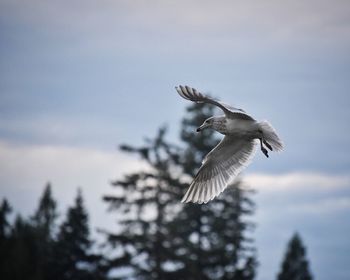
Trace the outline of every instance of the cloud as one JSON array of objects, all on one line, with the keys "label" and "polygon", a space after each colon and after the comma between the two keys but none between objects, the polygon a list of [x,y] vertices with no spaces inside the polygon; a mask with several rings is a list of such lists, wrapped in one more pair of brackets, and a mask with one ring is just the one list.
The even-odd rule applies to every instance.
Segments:
[{"label": "cloud", "polygon": [[[232,49],[243,52],[258,52],[265,47],[270,47],[275,43],[278,48],[282,44],[294,44],[301,41],[308,42],[315,40],[324,45],[337,44],[337,39],[349,43],[348,37],[344,36],[350,29],[350,21],[347,15],[350,9],[349,2],[345,1],[310,1],[304,2],[286,1],[282,3],[276,0],[272,1],[226,1],[218,3],[210,1],[178,1],[174,2],[164,1],[76,1],[74,6],[63,1],[53,3],[38,1],[33,1],[26,3],[22,1],[3,1],[2,8],[4,17],[10,15],[14,18],[27,24],[39,25],[43,28],[55,28],[61,36],[63,31],[73,36],[66,37],[73,41],[73,37],[83,38],[86,51],[90,47],[113,50],[131,49],[138,52],[152,48],[164,51],[186,52],[190,50],[193,54],[200,53],[204,50],[216,51],[218,47],[228,50]],[[259,49],[255,46],[252,42],[259,42]],[[155,40],[160,43],[154,44]],[[197,46],[206,46],[201,48]]]},{"label": "cloud", "polygon": [[308,214],[324,214],[336,212],[341,211],[350,211],[350,196],[346,196],[348,197],[338,197],[326,198],[306,203],[302,203],[298,205],[293,207],[289,207],[287,210],[290,212]]},{"label": "cloud", "polygon": [[274,192],[299,191],[302,189],[306,190],[325,189],[350,188],[350,175],[339,175],[319,173],[297,172],[293,173],[288,173],[275,175],[271,174],[262,174],[258,173],[254,174],[248,174],[245,178],[244,176],[244,181],[250,186],[258,190]]},{"label": "cloud", "polygon": [[[13,118],[4,118],[0,120],[0,137],[9,142],[28,144],[47,145],[46,147],[58,145],[65,145],[72,146],[77,145],[81,146],[92,145],[99,146],[103,145],[113,147],[122,133],[125,129],[125,125],[122,123],[115,125],[115,119],[107,115],[93,116],[87,114],[83,116],[71,115],[62,111],[60,116],[56,116],[54,112],[51,111],[46,114],[25,116]],[[30,109],[26,109],[34,111],[34,108]]]},{"label": "cloud", "polygon": [[95,226],[112,227],[113,223],[112,218],[106,215],[106,206],[102,201],[102,195],[114,192],[110,184],[112,180],[120,178],[124,173],[146,167],[140,161],[130,156],[125,155],[117,151],[101,151],[96,149],[86,148],[78,148],[62,146],[38,145],[14,145],[2,141],[0,144],[0,197],[6,197],[15,209],[26,216],[32,213],[41,194],[45,185],[49,180],[52,184],[54,196],[58,201],[60,206],[61,214],[64,214],[66,207],[73,202],[78,185],[82,188],[83,192],[91,218],[91,224]]},{"label": "cloud", "polygon": [[[17,173],[27,178],[17,180],[47,180],[51,178],[56,178],[62,180],[68,180],[68,178],[76,178],[77,181],[87,175],[90,177],[94,170],[98,175],[102,172],[109,174],[114,177],[115,175],[120,174],[136,167],[141,166],[138,162],[125,155],[115,151],[108,152],[85,148],[79,148],[60,146],[38,146],[12,145],[4,142],[0,142],[0,178],[3,179],[11,177],[16,177]],[[23,186],[25,184],[18,184]]]}]

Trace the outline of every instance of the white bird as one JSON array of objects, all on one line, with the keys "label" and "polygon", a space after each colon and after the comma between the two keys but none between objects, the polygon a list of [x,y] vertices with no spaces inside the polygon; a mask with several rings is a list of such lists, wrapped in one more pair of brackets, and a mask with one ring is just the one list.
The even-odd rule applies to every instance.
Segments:
[{"label": "white bird", "polygon": [[249,164],[255,152],[255,148],[258,139],[260,142],[260,148],[266,157],[269,157],[268,152],[265,146],[271,151],[276,151],[278,152],[283,150],[283,143],[272,126],[266,121],[257,121],[241,109],[234,108],[211,98],[197,91],[196,89],[180,85],[179,87],[175,87],[180,96],[188,100],[198,103],[208,103],[219,107],[226,114],[223,116],[214,116],[207,119],[197,130],[197,133],[207,128],[211,128],[225,135],[221,142],[206,155],[194,179],[190,185],[181,202],[206,203],[218,196],[239,173],[244,168]]}]

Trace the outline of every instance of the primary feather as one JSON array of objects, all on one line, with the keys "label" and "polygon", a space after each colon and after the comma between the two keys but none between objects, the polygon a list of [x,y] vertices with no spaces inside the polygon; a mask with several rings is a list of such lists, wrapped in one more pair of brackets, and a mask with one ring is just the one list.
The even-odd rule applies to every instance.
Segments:
[{"label": "primary feather", "polygon": [[237,176],[242,169],[249,163],[255,151],[255,140],[247,141],[230,136],[225,136],[222,140],[206,157],[202,165],[182,200],[182,202],[206,203],[216,197],[223,191],[233,178]]}]

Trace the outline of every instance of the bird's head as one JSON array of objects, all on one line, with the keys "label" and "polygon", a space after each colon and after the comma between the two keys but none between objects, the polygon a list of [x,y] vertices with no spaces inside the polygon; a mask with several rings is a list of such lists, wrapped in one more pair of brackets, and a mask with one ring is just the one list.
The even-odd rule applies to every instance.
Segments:
[{"label": "bird's head", "polygon": [[226,117],[224,116],[214,116],[205,120],[201,126],[197,128],[197,132],[199,132],[207,128],[211,128],[223,134],[224,134],[227,132],[226,121]]},{"label": "bird's head", "polygon": [[211,118],[206,119],[200,127],[198,127],[196,131],[199,132],[207,128],[209,128],[213,126],[214,121],[214,117],[209,117]]}]

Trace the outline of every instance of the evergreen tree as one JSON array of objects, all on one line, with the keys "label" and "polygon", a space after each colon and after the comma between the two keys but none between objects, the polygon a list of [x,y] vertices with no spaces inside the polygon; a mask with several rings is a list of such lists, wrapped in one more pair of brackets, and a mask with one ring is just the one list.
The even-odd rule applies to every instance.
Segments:
[{"label": "evergreen tree", "polygon": [[[253,212],[253,203],[249,198],[247,192],[242,190],[239,183],[234,184],[225,191],[225,195],[218,198],[206,205],[180,204],[181,197],[193,177],[203,158],[218,142],[212,131],[206,130],[201,134],[193,135],[194,127],[199,125],[207,117],[212,114],[212,108],[206,105],[195,104],[188,109],[189,117],[183,121],[182,138],[186,149],[180,149],[166,142],[164,136],[166,131],[162,128],[154,140],[148,140],[145,146],[138,148],[123,145],[122,150],[139,154],[148,164],[150,168],[145,171],[127,175],[124,179],[113,184],[117,191],[117,195],[104,196],[105,201],[110,204],[110,209],[119,211],[119,232],[109,234],[109,242],[117,247],[118,255],[113,261],[112,267],[127,268],[140,279],[253,279],[255,275],[256,262],[253,248],[249,239],[246,234],[252,225],[243,218]],[[120,276],[120,279],[128,279],[130,275]]]},{"label": "evergreen tree", "polygon": [[170,233],[166,225],[176,214],[179,210],[177,199],[175,197],[179,197],[179,188],[173,187],[180,184],[176,176],[172,177],[170,171],[178,160],[177,152],[177,148],[166,143],[164,139],[166,128],[161,128],[156,138],[152,140],[148,139],[146,145],[140,148],[136,148],[124,145],[122,150],[140,155],[148,164],[150,168],[146,171],[138,172],[125,176],[124,180],[114,182],[113,186],[117,189],[118,195],[109,196],[105,196],[104,200],[109,203],[111,209],[116,209],[120,212],[119,219],[119,225],[120,231],[109,235],[109,240],[114,246],[118,248],[118,254],[111,264],[111,268],[127,268],[131,273],[118,277],[121,279],[127,279],[130,277],[136,277],[139,279],[171,279],[165,268],[170,255],[173,253],[169,247],[170,243],[169,237]]},{"label": "evergreen tree", "polygon": [[53,270],[55,260],[53,248],[55,240],[55,234],[56,220],[58,216],[57,209],[57,203],[53,197],[50,182],[45,187],[42,195],[39,200],[39,204],[32,218],[32,230],[34,231],[34,235],[36,243],[34,248],[36,251],[35,255],[36,257],[38,274],[37,279],[49,279],[51,274]]},{"label": "evergreen tree", "polygon": [[8,215],[11,213],[12,209],[7,200],[5,199],[4,198],[0,207],[0,245],[1,247],[1,243],[7,239],[8,239],[11,229],[10,223],[9,223],[8,219]]},{"label": "evergreen tree", "polygon": [[56,242],[54,248],[54,262],[52,265],[52,269],[50,279],[76,280],[83,279],[104,279],[103,275],[98,275],[98,261],[100,260],[99,256],[91,254],[92,239],[91,241],[88,223],[88,215],[83,202],[82,191],[79,188],[74,206],[73,206],[68,209],[65,221],[60,226]]},{"label": "evergreen tree", "polygon": [[2,279],[9,279],[8,271],[10,254],[11,254],[11,244],[12,246],[11,238],[11,234],[12,228],[8,220],[8,215],[11,213],[12,209],[6,199],[3,199],[2,203],[0,207],[0,275]]},{"label": "evergreen tree", "polygon": [[[42,199],[40,200],[38,209],[33,217],[28,221],[24,220],[20,215],[17,216],[14,224],[11,228],[6,218],[6,212],[9,212],[8,204],[4,201],[1,211],[1,218],[2,222],[5,227],[1,226],[3,235],[6,239],[6,251],[1,250],[4,256],[1,261],[1,279],[31,279],[40,280],[49,279],[49,261],[52,257],[52,246],[53,242],[49,233],[51,226],[51,216],[45,213],[54,213],[50,207],[44,205],[56,205],[51,196],[50,186],[46,186]],[[51,209],[50,212],[47,208]]]},{"label": "evergreen tree", "polygon": [[8,261],[6,264],[6,271],[2,278],[3,279],[20,280],[25,279],[34,280],[38,280],[45,279],[43,273],[41,265],[41,261],[40,250],[38,246],[39,242],[36,230],[28,221],[23,220],[21,216],[18,215],[16,218],[11,235],[10,244],[10,253],[8,257]]},{"label": "evergreen tree", "polygon": [[50,242],[54,235],[55,226],[55,222],[58,216],[57,211],[57,202],[53,199],[52,195],[51,184],[48,182],[40,199],[38,207],[32,219],[33,221],[33,225],[40,231],[45,242]]},{"label": "evergreen tree", "polygon": [[277,280],[312,280],[312,276],[309,269],[309,265],[308,261],[306,257],[306,250],[299,235],[296,232],[291,239],[288,244],[287,250],[282,264],[280,273],[278,275]]}]

